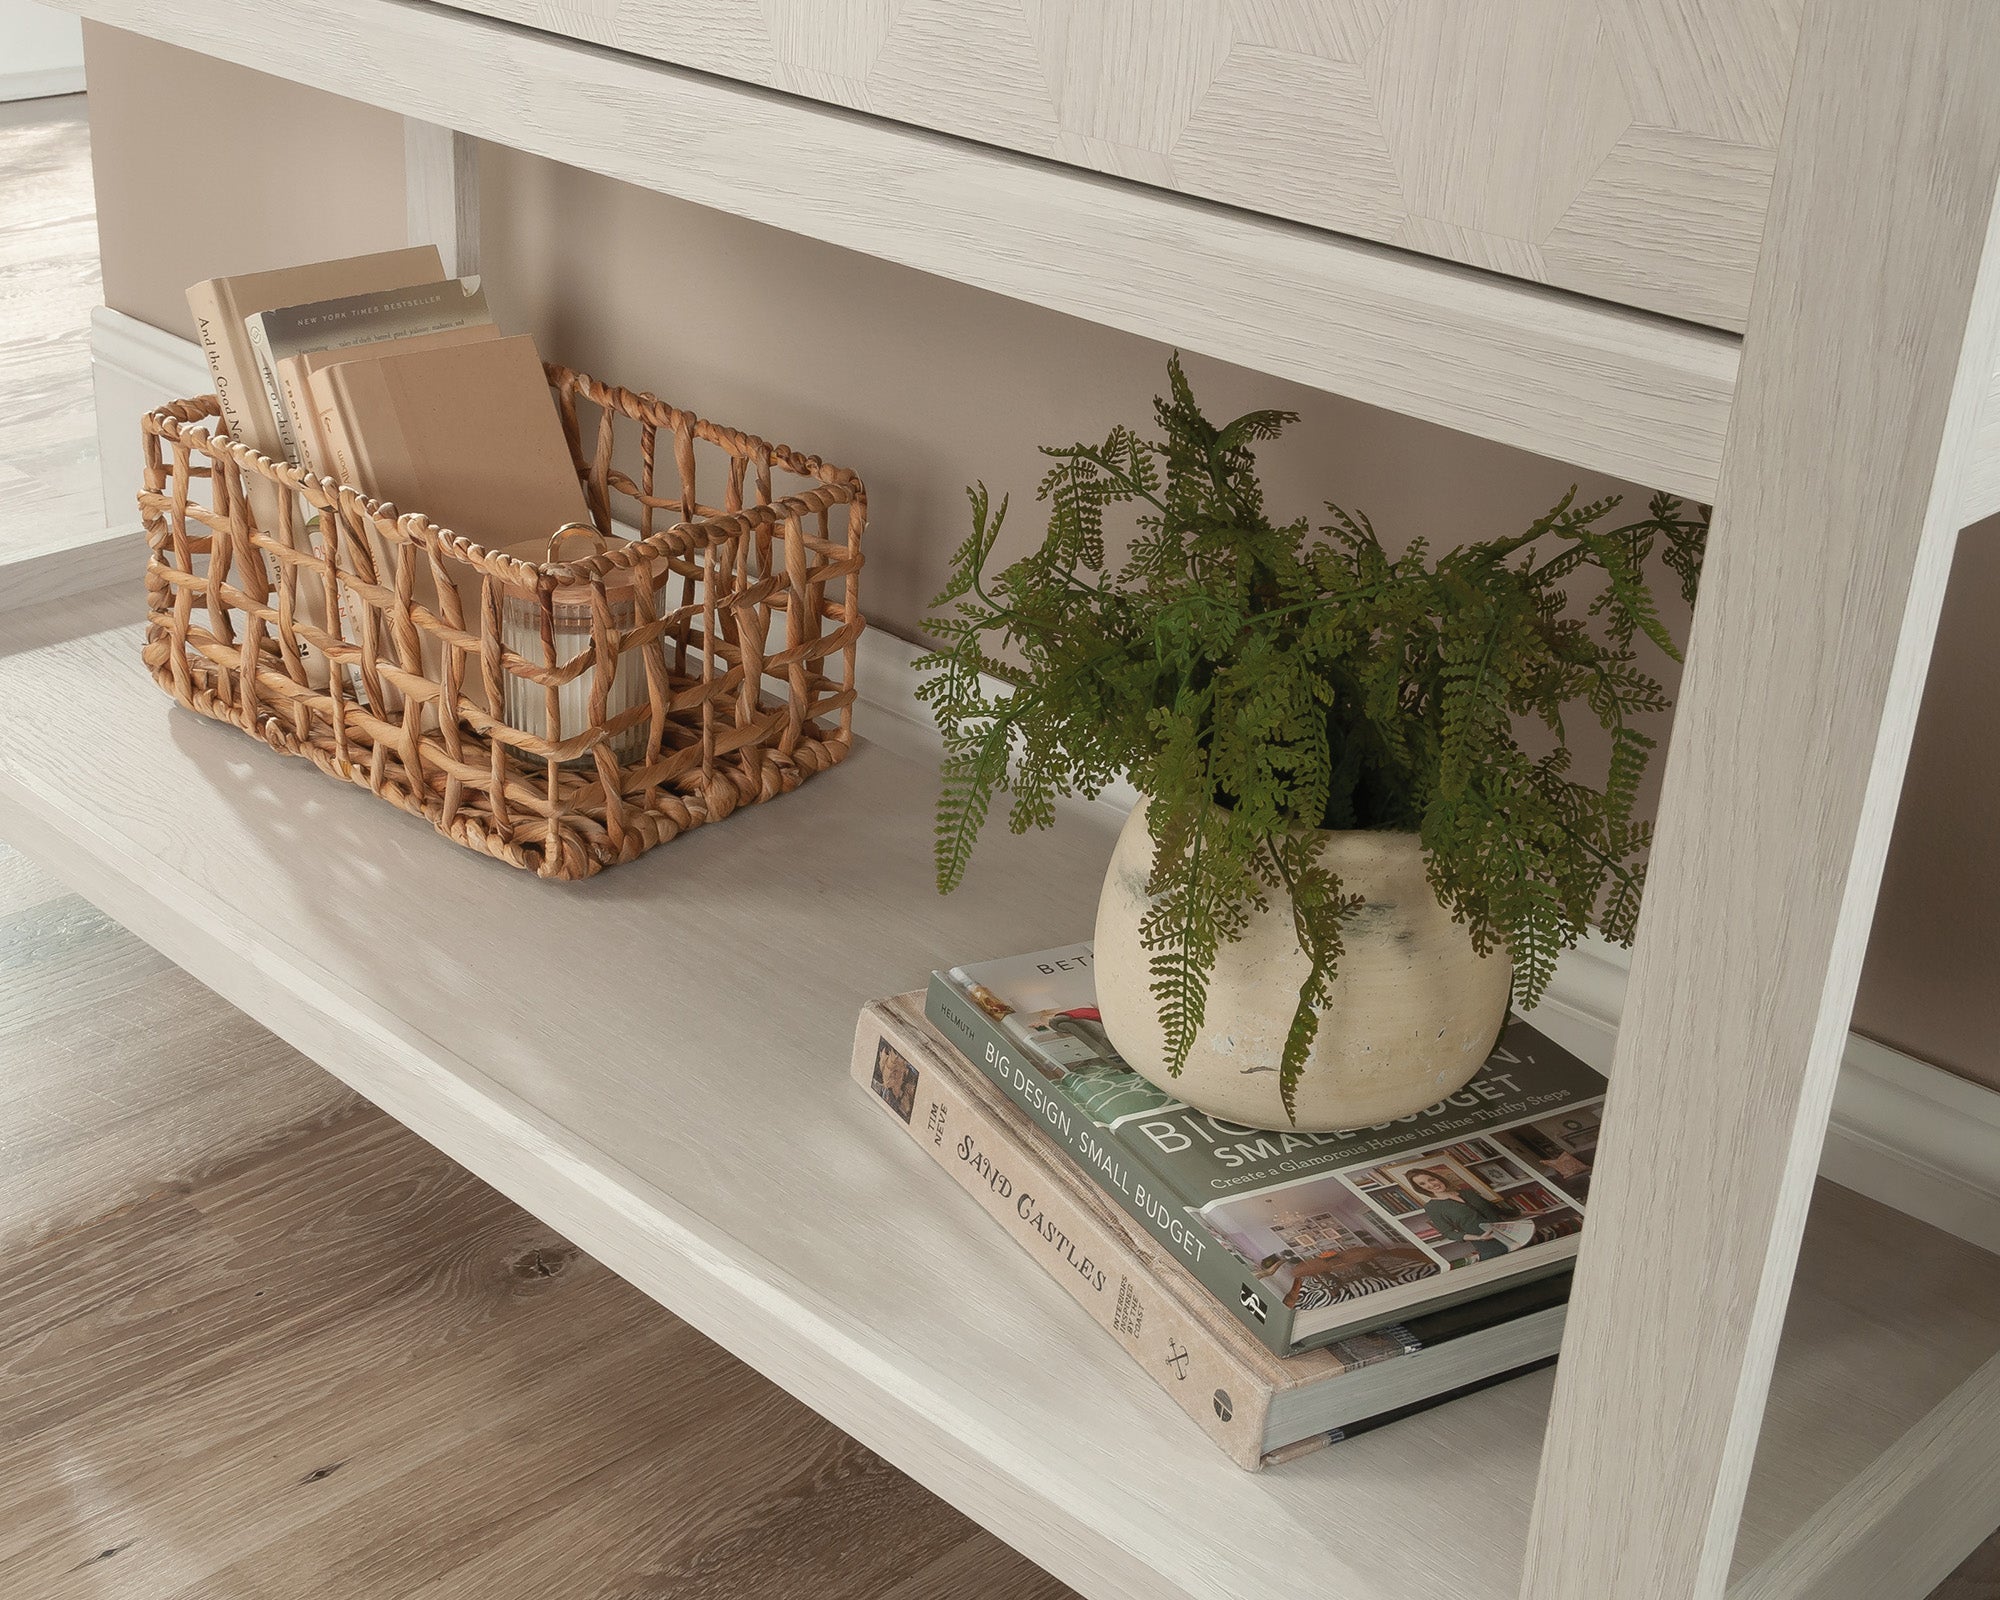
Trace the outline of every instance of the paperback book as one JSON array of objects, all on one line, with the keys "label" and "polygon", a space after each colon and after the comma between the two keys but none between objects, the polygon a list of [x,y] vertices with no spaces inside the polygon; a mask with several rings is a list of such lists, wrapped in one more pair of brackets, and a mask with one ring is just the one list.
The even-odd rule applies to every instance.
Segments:
[{"label": "paperback book", "polygon": [[284,362],[308,352],[348,349],[489,325],[493,323],[477,278],[424,283],[256,311],[246,316],[245,327],[283,451],[293,463],[306,466],[312,437],[309,395],[285,381]]},{"label": "paperback book", "polygon": [[1063,1148],[1102,1191],[1138,1221],[1270,1350],[1285,1356],[1570,1267],[1579,1243],[1606,1083],[1599,1074],[1519,1019],[1510,1019],[1478,1076],[1439,1104],[1385,1125],[1333,1133],[1251,1129],[1194,1111],[1131,1071],[1112,1048],[1096,1010],[1088,943],[934,973],[925,1011],[943,1035]]},{"label": "paperback book", "polygon": [[1569,1284],[1561,1273],[1280,1359],[1228,1315],[1196,1279],[1080,1172],[1066,1153],[951,1047],[923,1015],[921,994],[878,1000],[863,1009],[856,1035],[852,1075],[903,1132],[1131,1356],[1164,1392],[1240,1466],[1253,1469],[1286,1461],[1424,1407],[1548,1364],[1559,1346]]}]

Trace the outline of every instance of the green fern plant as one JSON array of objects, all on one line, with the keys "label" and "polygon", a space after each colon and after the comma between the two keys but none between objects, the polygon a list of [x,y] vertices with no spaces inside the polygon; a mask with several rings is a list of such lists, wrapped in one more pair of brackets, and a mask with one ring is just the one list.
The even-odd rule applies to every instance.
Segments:
[{"label": "green fern plant", "polygon": [[[1279,1067],[1288,1114],[1340,960],[1342,923],[1360,903],[1316,857],[1317,829],[1393,829],[1419,833],[1432,885],[1483,954],[1503,946],[1512,954],[1516,1001],[1535,1003],[1559,956],[1597,918],[1608,936],[1629,943],[1639,910],[1650,826],[1633,819],[1635,796],[1655,742],[1640,725],[1668,704],[1661,684],[1635,664],[1640,634],[1678,659],[1645,574],[1655,553],[1693,600],[1708,526],[1706,512],[1656,494],[1642,519],[1610,526],[1617,497],[1579,505],[1574,488],[1528,530],[1431,555],[1421,539],[1392,557],[1365,517],[1330,506],[1330,526],[1273,522],[1265,507],[1253,450],[1296,418],[1282,411],[1254,411],[1218,429],[1203,416],[1176,357],[1153,441],[1120,426],[1100,444],[1054,448],[1038,495],[1050,510],[1041,547],[993,575],[987,571],[1008,507],[971,488],[972,527],[931,610],[938,647],[918,663],[946,749],[935,839],[939,889],[959,884],[996,793],[1008,793],[1012,831],[1049,826],[1059,795],[1093,796],[1122,775],[1149,796],[1156,847],[1142,937],[1176,1075],[1203,1020],[1207,982],[1218,952],[1282,892],[1310,964]],[[1610,733],[1611,757],[1601,786],[1574,777],[1564,721],[1581,705]],[[1108,570],[1105,521],[1114,510],[1137,520],[1122,567]],[[1517,737],[1517,725],[1541,724],[1554,748],[1531,756]],[[1568,585],[1586,567],[1601,575],[1597,594],[1579,605]]]}]

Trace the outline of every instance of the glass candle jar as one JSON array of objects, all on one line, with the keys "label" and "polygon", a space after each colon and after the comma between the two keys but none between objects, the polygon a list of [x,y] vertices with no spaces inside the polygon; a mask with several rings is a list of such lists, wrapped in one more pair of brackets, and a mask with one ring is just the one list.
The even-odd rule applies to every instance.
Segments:
[{"label": "glass candle jar", "polygon": [[[506,676],[503,720],[516,730],[542,738],[572,738],[591,725],[591,698],[602,666],[594,664],[557,689],[558,728],[553,735],[548,727],[548,691],[542,684],[512,673]],[[585,583],[555,589],[549,596],[555,666],[565,666],[592,648],[594,624],[592,585]],[[542,633],[542,603],[533,587],[508,584],[501,605],[502,639],[506,649],[539,666],[549,664]],[[601,579],[614,632],[621,635],[637,625],[636,593],[647,583],[656,602],[667,578],[664,560],[655,567],[636,566],[609,571]],[[620,650],[605,710],[606,719],[647,703],[649,690],[641,651]],[[565,542],[588,538],[600,554],[613,543],[588,524],[566,524],[545,542],[529,541],[505,548],[501,553],[535,564],[554,563]],[[628,763],[644,754],[650,727],[649,719],[643,718],[614,737],[610,748],[619,762]],[[572,758],[565,765],[588,766],[595,758],[589,752]]]}]

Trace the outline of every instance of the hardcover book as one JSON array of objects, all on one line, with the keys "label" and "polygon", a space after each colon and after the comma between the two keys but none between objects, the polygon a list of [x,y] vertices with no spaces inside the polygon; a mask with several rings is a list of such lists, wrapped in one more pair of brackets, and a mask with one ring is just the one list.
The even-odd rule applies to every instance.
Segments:
[{"label": "hardcover book", "polygon": [[[453,343],[424,335],[359,359],[309,368],[305,375],[315,408],[315,425],[334,477],[404,512],[419,512],[438,525],[493,550],[538,539],[542,548],[563,523],[590,521],[583,492],[535,345],[526,335]],[[458,564],[453,573],[464,617],[477,618],[482,601],[477,570]],[[412,576],[412,600],[434,613],[442,606],[428,563],[419,561]],[[428,634],[420,642],[427,674],[442,670],[438,640]],[[380,578],[390,571],[389,553],[371,533],[369,541]],[[402,700],[385,687],[383,711],[400,716]],[[467,675],[467,695],[484,698],[476,675]]]},{"label": "hardcover book", "polygon": [[[326,424],[313,400],[312,375],[336,365],[497,338],[499,327],[489,321],[429,332],[294,354],[277,360],[277,381],[294,430],[298,464],[313,476],[348,481],[344,473],[352,467],[344,454],[338,462]],[[376,578],[390,572],[389,553],[372,527],[366,530],[373,571],[363,572],[336,539],[325,541],[329,551],[339,546],[342,569],[355,578]],[[341,634],[351,641],[360,638],[360,602],[351,588],[341,589]],[[416,572],[412,597],[420,604],[436,609],[436,585],[427,567]],[[359,703],[369,704],[368,689],[358,668],[348,667],[350,688]],[[392,715],[401,711],[400,695],[384,690],[385,709]],[[467,605],[477,602],[468,592]],[[428,658],[435,665],[435,651]]]},{"label": "hardcover book", "polygon": [[279,388],[295,421],[301,465],[318,477],[335,476],[332,452],[322,430],[318,409],[312,401],[311,374],[334,365],[501,337],[497,325],[487,322],[423,334],[398,337],[364,345],[305,351],[277,361]]},{"label": "hardcover book", "polygon": [[287,384],[282,363],[308,352],[346,349],[425,335],[492,325],[492,319],[477,279],[433,281],[255,311],[245,316],[246,329],[283,450],[292,463],[304,466],[311,424],[307,395]]},{"label": "hardcover book", "polygon": [[1335,1133],[1250,1129],[1195,1111],[1131,1071],[1112,1048],[1097,1016],[1088,943],[933,974],[925,1009],[941,1033],[1066,1150],[1102,1191],[1140,1222],[1268,1348],[1283,1356],[1481,1295],[1505,1283],[1567,1270],[1579,1243],[1605,1086],[1602,1076],[1519,1019],[1511,1019],[1477,1077],[1436,1106],[1384,1125]]},{"label": "hardcover book", "polygon": [[1281,1360],[1223,1311],[1198,1281],[1076,1169],[1064,1151],[950,1046],[922,1014],[922,995],[874,1001],[861,1012],[852,1071],[891,1120],[1129,1353],[1176,1404],[1241,1466],[1252,1469],[1285,1461],[1440,1401],[1548,1364],[1560,1342],[1568,1289],[1566,1273],[1506,1289],[1440,1313],[1415,1317]]},{"label": "hardcover book", "polygon": [[589,510],[533,340],[514,336],[420,349],[331,365],[309,374],[310,387],[338,476],[354,486],[492,550],[549,537],[566,522],[589,522]]}]

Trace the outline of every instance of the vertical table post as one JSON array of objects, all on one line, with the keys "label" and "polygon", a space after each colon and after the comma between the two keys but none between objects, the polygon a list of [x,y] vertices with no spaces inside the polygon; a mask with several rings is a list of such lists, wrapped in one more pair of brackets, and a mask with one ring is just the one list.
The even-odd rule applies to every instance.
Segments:
[{"label": "vertical table post", "polygon": [[448,128],[409,117],[404,118],[407,237],[412,245],[437,244],[447,277],[473,276],[479,272],[479,206],[477,140]]},{"label": "vertical table post", "polygon": [[2000,156],[2000,7],[1983,0],[1808,0],[1723,462],[1711,544],[1670,751],[1655,851],[1529,1542],[1523,1600],[1713,1600],[1722,1595],[1958,522],[1959,478],[1992,369],[1999,285],[1992,239]]}]

